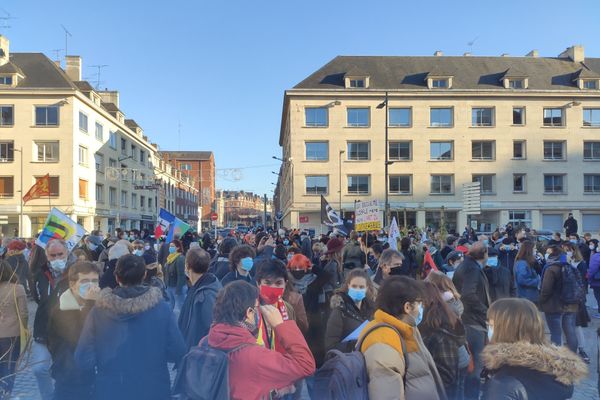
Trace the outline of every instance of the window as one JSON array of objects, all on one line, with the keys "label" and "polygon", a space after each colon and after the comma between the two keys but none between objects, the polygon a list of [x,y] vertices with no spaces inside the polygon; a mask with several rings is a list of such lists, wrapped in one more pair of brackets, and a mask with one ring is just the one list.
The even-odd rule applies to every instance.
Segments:
[{"label": "window", "polygon": [[0,198],[12,198],[14,195],[14,177],[10,176],[0,176]]},{"label": "window", "polygon": [[434,88],[448,88],[449,84],[448,79],[444,78],[445,79],[432,79],[431,82],[431,87]]},{"label": "window", "polygon": [[133,209],[137,208],[137,194],[133,193],[132,192],[131,199],[131,208]]},{"label": "window", "polygon": [[324,127],[328,126],[328,109],[325,107],[305,107],[305,125],[308,127]]},{"label": "window", "polygon": [[369,150],[369,142],[348,142],[347,149],[348,160],[355,161],[364,161],[370,159]]},{"label": "window", "polygon": [[58,126],[59,122],[59,111],[57,106],[36,106],[35,109],[36,126]]},{"label": "window", "polygon": [[600,194],[600,174],[584,174],[584,193],[591,193]]},{"label": "window", "polygon": [[88,181],[83,179],[79,179],[79,198],[84,200],[88,198]]},{"label": "window", "polygon": [[127,142],[125,138],[121,138],[121,154],[123,155],[127,155]]},{"label": "window", "polygon": [[306,176],[306,194],[316,194],[314,195],[327,194],[328,192],[328,176],[324,175],[320,176]]},{"label": "window", "polygon": [[586,89],[597,89],[598,87],[598,81],[594,80],[584,80],[583,83],[583,88]]},{"label": "window", "polygon": [[328,148],[328,142],[305,142],[306,161],[327,161],[329,157]]},{"label": "window", "polygon": [[350,127],[369,127],[369,108],[347,108],[347,125]]},{"label": "window", "polygon": [[410,161],[412,158],[412,149],[411,141],[401,141],[397,142],[390,142],[389,147],[388,156],[389,160],[398,161]]},{"label": "window", "polygon": [[517,174],[513,174],[513,192],[516,193],[524,193],[526,190],[526,174],[522,174],[521,173]]},{"label": "window", "polygon": [[192,169],[191,164],[185,163],[180,163],[179,165],[179,169],[182,171],[190,171]]},{"label": "window", "polygon": [[430,108],[430,127],[453,127],[453,108]]},{"label": "window", "polygon": [[365,80],[363,79],[351,79],[350,82],[350,87],[353,88],[364,88],[365,86]]},{"label": "window", "polygon": [[87,133],[88,131],[88,116],[84,113],[80,111],[79,114],[79,129],[83,132]]},{"label": "window", "polygon": [[10,126],[14,125],[14,107],[12,106],[0,106],[0,126]]},{"label": "window", "polygon": [[565,160],[565,153],[564,148],[565,142],[561,141],[544,141],[544,160]]},{"label": "window", "polygon": [[95,125],[95,136],[98,141],[103,141],[103,126],[99,123],[96,122]]},{"label": "window", "polygon": [[493,126],[494,121],[493,120],[494,112],[493,108],[472,108],[472,126],[487,126],[485,127]]},{"label": "window", "polygon": [[152,208],[152,198],[148,198],[148,209],[151,210]]},{"label": "window", "polygon": [[522,140],[516,140],[518,141],[513,141],[513,159],[522,159],[520,160],[526,159],[526,141]]},{"label": "window", "polygon": [[41,162],[59,162],[59,141],[44,142],[38,141],[34,143],[37,148],[37,157],[36,161]]},{"label": "window", "polygon": [[100,184],[96,184],[96,195],[95,193],[96,202],[100,203],[104,203],[104,186]]},{"label": "window", "polygon": [[563,115],[563,108],[544,108],[543,113],[543,126],[564,126]]},{"label": "window", "polygon": [[0,163],[5,162],[10,162],[14,161],[14,142],[10,141],[6,141],[4,142],[0,142]]},{"label": "window", "polygon": [[100,173],[104,173],[104,157],[103,155],[99,153],[95,153],[94,158],[95,156],[95,165],[96,171]]},{"label": "window", "polygon": [[116,206],[117,204],[117,189],[113,187],[109,187],[109,202],[110,206]]},{"label": "window", "polygon": [[412,193],[411,187],[412,175],[391,175],[389,178],[389,193],[393,194],[407,195]]},{"label": "window", "polygon": [[127,191],[121,191],[121,203],[120,201],[121,207],[127,207]]},{"label": "window", "polygon": [[137,148],[136,146],[132,144],[131,147],[131,157],[133,160],[137,160]]},{"label": "window", "polygon": [[564,193],[564,175],[554,174],[545,174],[544,177],[544,192],[549,194]]},{"label": "window", "polygon": [[80,145],[79,148],[79,156],[78,161],[79,159],[79,165],[86,166],[88,165],[88,149],[85,147]]},{"label": "window", "polygon": [[522,210],[509,210],[509,221],[513,226],[517,226],[524,225],[530,227],[531,225],[531,212]]},{"label": "window", "polygon": [[394,127],[411,127],[411,108],[389,108],[389,126]]},{"label": "window", "polygon": [[512,114],[513,120],[513,125],[525,125],[525,108],[523,107],[513,107],[513,116]]},{"label": "window", "polygon": [[[49,185],[50,197],[58,197],[59,195],[59,177],[57,176],[49,176]],[[36,184],[39,180],[45,178],[42,176],[35,176]]]},{"label": "window", "polygon": [[584,160],[592,161],[600,161],[600,142],[584,142]]},{"label": "window", "polygon": [[523,89],[525,85],[524,84],[524,80],[520,79],[510,79],[509,78],[508,83],[509,88],[514,89]]},{"label": "window", "polygon": [[495,160],[495,141],[472,141],[472,160]]},{"label": "window", "polygon": [[5,85],[12,85],[12,82],[13,80],[11,76],[4,76],[0,77],[0,84]]},{"label": "window", "polygon": [[118,167],[117,166],[117,161],[115,159],[109,158],[109,167],[114,168]]},{"label": "window", "polygon": [[369,184],[370,176],[366,175],[356,175],[352,176],[348,176],[348,194],[369,194]]},{"label": "window", "polygon": [[146,200],[145,196],[140,196],[140,207],[143,211],[145,208]]},{"label": "window", "polygon": [[583,124],[584,126],[593,127],[600,127],[600,108],[584,108],[583,111]]},{"label": "window", "polygon": [[[142,165],[144,165],[146,160],[146,156],[145,151],[140,149],[140,158],[139,160]],[[188,170],[192,170],[191,165],[188,164],[187,166],[189,167]]]},{"label": "window", "polygon": [[109,134],[109,144],[110,148],[117,150],[117,133],[113,131],[110,131]]},{"label": "window", "polygon": [[453,159],[453,142],[430,142],[430,160],[439,161],[447,161]]},{"label": "window", "polygon": [[453,194],[453,175],[431,175],[431,183],[430,194]]},{"label": "window", "polygon": [[494,185],[495,175],[491,174],[485,174],[481,175],[472,175],[472,182],[480,182],[480,188],[481,194],[495,194]]}]

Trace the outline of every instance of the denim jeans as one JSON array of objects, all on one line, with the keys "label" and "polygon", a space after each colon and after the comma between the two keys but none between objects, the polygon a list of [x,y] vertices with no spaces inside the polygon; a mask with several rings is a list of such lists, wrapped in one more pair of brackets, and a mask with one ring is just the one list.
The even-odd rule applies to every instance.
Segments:
[{"label": "denim jeans", "polygon": [[471,373],[466,375],[464,386],[464,399],[479,399],[480,385],[480,378],[483,367],[483,362],[481,356],[481,354],[486,343],[487,337],[487,332],[482,330],[481,329],[466,325],[465,327],[467,342],[469,345],[474,361],[474,371]]},{"label": "denim jeans", "polygon": [[51,376],[50,370],[52,363],[52,359],[46,345],[35,341],[33,341],[30,354],[29,363],[36,378],[42,400],[52,400],[54,389],[54,382]]},{"label": "denim jeans", "polygon": [[169,296],[171,302],[171,306],[177,314],[180,311],[183,304],[185,300],[187,292],[187,286],[184,286],[181,291],[181,294],[176,294],[176,287],[167,287],[167,292]]},{"label": "denim jeans", "polygon": [[600,287],[595,287],[591,288],[593,289],[594,296],[597,302],[597,306],[596,310],[600,313]]},{"label": "denim jeans", "polygon": [[578,348],[578,341],[576,331],[576,313],[546,313],[545,315],[548,327],[550,331],[552,343],[558,346],[562,346],[562,333],[564,332],[569,349],[576,353]]}]

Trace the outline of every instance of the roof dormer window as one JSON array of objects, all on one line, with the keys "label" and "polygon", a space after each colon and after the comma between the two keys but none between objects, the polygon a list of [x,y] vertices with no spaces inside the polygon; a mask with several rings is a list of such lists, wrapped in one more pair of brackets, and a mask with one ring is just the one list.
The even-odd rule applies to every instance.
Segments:
[{"label": "roof dormer window", "polygon": [[13,80],[12,76],[0,76],[0,85],[7,85],[11,86],[13,84]]},{"label": "roof dormer window", "polygon": [[511,89],[524,89],[525,87],[524,79],[508,79],[508,87]]},{"label": "roof dormer window", "polygon": [[364,88],[365,86],[365,80],[363,79],[350,79],[350,87],[353,88]]},{"label": "roof dormer window", "polygon": [[432,79],[431,82],[431,88],[448,88],[449,86],[449,80],[446,78],[443,78],[439,79]]},{"label": "roof dormer window", "polygon": [[368,88],[369,86],[369,76],[346,76],[345,79],[345,87],[348,88],[357,89],[361,89]]},{"label": "roof dormer window", "polygon": [[598,89],[598,80],[593,80],[589,79],[587,80],[583,80],[583,89],[589,89],[593,90]]},{"label": "roof dormer window", "polygon": [[453,76],[449,74],[439,73],[443,71],[434,70],[434,71],[429,72],[426,78],[427,87],[430,89],[448,89],[452,87]]}]

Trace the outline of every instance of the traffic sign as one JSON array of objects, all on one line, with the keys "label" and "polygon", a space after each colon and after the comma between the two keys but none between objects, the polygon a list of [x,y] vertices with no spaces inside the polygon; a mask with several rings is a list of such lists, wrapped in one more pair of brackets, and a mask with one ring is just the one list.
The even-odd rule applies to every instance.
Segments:
[{"label": "traffic sign", "polygon": [[218,218],[218,214],[213,212],[213,214],[212,212],[210,216],[211,220],[212,221],[216,221]]}]

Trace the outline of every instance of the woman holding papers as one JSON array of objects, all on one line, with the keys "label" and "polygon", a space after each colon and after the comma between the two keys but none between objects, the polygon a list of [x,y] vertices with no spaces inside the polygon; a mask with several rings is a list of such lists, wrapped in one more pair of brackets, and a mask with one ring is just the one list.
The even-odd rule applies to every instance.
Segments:
[{"label": "woman holding papers", "polygon": [[325,338],[325,343],[326,351],[335,348],[342,351],[347,352],[354,350],[355,343],[358,338],[358,332],[352,335],[355,330],[371,319],[374,311],[374,302],[375,292],[371,281],[365,271],[361,269],[354,269],[349,272],[345,282],[342,286],[331,299],[330,303],[332,311],[328,320]]}]

